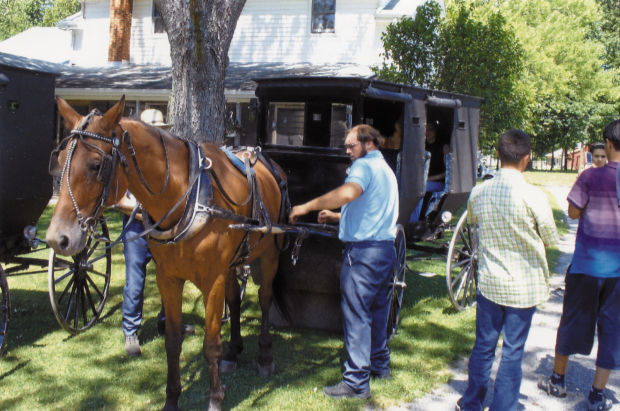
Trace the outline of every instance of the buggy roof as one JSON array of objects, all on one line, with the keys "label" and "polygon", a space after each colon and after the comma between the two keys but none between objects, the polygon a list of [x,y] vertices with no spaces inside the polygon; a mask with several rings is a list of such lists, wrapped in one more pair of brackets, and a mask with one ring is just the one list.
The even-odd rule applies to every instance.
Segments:
[{"label": "buggy roof", "polygon": [[479,97],[406,85],[379,80],[373,77],[333,76],[283,76],[281,77],[267,77],[253,79],[258,85],[256,92],[257,96],[263,96],[269,89],[269,94],[277,97],[284,96],[293,97],[297,95],[306,96],[331,95],[349,98],[363,94],[368,94],[369,89],[379,90],[388,93],[396,100],[408,100],[407,95],[419,97],[432,96],[445,99],[457,99],[479,106],[484,100]]}]

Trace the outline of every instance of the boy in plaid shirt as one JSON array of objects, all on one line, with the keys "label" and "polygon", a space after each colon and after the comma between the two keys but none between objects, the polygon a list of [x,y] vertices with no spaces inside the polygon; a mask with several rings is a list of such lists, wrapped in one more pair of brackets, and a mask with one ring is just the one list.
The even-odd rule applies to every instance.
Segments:
[{"label": "boy in plaid shirt", "polygon": [[476,326],[476,340],[469,362],[469,377],[467,390],[456,406],[456,410],[479,411],[485,398],[496,348],[500,332],[503,336],[502,357],[496,378],[491,410],[506,411],[517,411],[522,374],[522,362],[524,347],[529,331],[536,305],[547,300],[549,292],[548,282],[549,272],[544,248],[557,242],[558,236],[551,209],[543,192],[527,183],[522,174],[530,161],[530,136],[520,130],[509,130],[499,138],[498,153],[502,166],[497,176],[472,189],[468,205],[468,222],[478,225],[479,245],[479,258]]}]

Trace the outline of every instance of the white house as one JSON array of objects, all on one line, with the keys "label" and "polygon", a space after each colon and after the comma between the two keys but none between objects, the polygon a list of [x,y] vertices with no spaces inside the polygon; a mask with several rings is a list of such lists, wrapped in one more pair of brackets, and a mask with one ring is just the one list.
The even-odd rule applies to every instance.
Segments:
[{"label": "white house", "polygon": [[[425,0],[247,0],[238,22],[229,51],[230,63],[226,84],[226,98],[238,122],[245,123],[244,119],[249,111],[247,106],[254,93],[252,78],[279,75],[339,75],[368,76],[372,74],[370,67],[380,62],[382,47],[380,37],[389,23],[405,15],[414,16],[416,7]],[[170,72],[170,47],[161,19],[152,0],[134,0],[130,16],[119,24],[116,12],[121,0],[82,0],[82,10],[57,24],[57,29],[31,29],[0,43],[0,51],[65,64],[66,68],[58,79],[56,93],[86,111],[93,106],[103,109],[124,93],[128,102],[127,115],[137,115],[143,108],[156,107],[165,112],[171,85]],[[130,25],[130,35],[124,41],[111,34],[114,24]],[[113,49],[124,46],[124,58],[109,62]],[[55,46],[50,46],[48,39],[53,38]]]}]

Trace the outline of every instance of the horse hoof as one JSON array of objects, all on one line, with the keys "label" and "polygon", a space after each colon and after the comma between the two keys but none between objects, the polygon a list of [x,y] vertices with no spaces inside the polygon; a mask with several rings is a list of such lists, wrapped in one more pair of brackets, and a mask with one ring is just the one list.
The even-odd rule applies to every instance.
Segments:
[{"label": "horse hoof", "polygon": [[237,367],[237,363],[236,361],[232,361],[222,360],[220,366],[220,372],[226,374],[231,373],[235,371]]},{"label": "horse hoof", "polygon": [[258,371],[260,376],[263,377],[269,377],[273,375],[275,371],[275,364],[276,363],[272,362],[270,364],[264,365],[258,365]]}]

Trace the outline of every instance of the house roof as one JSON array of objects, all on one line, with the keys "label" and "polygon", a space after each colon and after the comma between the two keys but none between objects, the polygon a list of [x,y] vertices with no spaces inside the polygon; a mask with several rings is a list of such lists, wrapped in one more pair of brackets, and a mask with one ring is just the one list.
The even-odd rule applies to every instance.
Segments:
[{"label": "house roof", "polygon": [[[64,65],[56,82],[56,89],[112,89],[135,90],[141,89],[162,90],[170,90],[172,86],[171,67],[156,65],[136,65],[112,67],[98,67],[90,68]],[[251,79],[290,76],[356,76],[366,77],[373,74],[368,67],[352,64],[338,64],[317,66],[308,64],[258,63],[251,64],[234,62],[229,64],[224,87],[229,91],[246,91],[252,93],[257,85]]]},{"label": "house roof", "polygon": [[71,32],[53,27],[32,27],[5,40],[0,42],[0,52],[22,56],[27,58],[44,60],[56,63],[64,63],[68,62],[68,56],[72,56],[71,43]]}]

